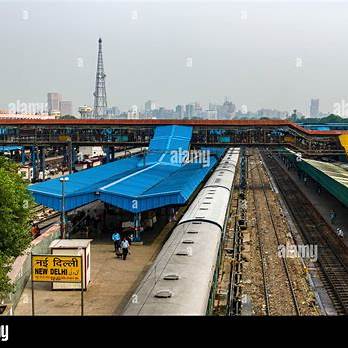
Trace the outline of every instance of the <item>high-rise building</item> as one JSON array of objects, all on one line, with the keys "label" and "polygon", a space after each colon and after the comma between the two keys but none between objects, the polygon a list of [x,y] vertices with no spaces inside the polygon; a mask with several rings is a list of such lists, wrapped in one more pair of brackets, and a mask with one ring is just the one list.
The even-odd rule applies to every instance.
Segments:
[{"label": "high-rise building", "polygon": [[193,104],[188,104],[186,105],[185,106],[185,116],[189,118],[192,118],[194,114],[194,109],[195,105]]},{"label": "high-rise building", "polygon": [[177,105],[175,109],[175,111],[176,117],[180,119],[184,117],[185,114],[183,105]]},{"label": "high-rise building", "polygon": [[312,117],[314,118],[319,116],[319,99],[311,99],[310,108],[310,117]]},{"label": "high-rise building", "polygon": [[61,116],[68,115],[72,115],[73,113],[73,106],[71,101],[62,101],[60,102],[60,106],[59,108]]},{"label": "high-rise building", "polygon": [[136,105],[133,105],[129,111],[128,110],[127,117],[129,119],[139,119],[139,114],[138,109]]},{"label": "high-rise building", "polygon": [[114,106],[112,107],[108,107],[106,110],[106,114],[109,119],[113,119],[120,115],[120,111],[118,107]]},{"label": "high-rise building", "polygon": [[145,113],[152,113],[150,112],[156,109],[156,105],[154,101],[150,100],[148,100],[145,104]]},{"label": "high-rise building", "polygon": [[232,115],[235,110],[235,105],[231,102],[226,100],[223,105],[223,112],[224,112],[226,117],[232,116]]},{"label": "high-rise building", "polygon": [[47,94],[47,103],[48,113],[51,114],[52,112],[56,112],[60,111],[60,103],[62,99],[61,95],[59,93],[51,92]]},{"label": "high-rise building", "polygon": [[218,116],[217,110],[207,110],[207,118],[213,120],[214,120],[218,119],[217,115]]}]

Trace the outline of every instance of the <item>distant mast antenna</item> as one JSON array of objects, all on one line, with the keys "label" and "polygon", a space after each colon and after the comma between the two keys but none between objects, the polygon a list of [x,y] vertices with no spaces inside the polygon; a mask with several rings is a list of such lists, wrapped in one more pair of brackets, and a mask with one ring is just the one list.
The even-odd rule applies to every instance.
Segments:
[{"label": "distant mast antenna", "polygon": [[94,96],[94,118],[98,119],[106,117],[107,100],[106,95],[105,78],[106,76],[104,72],[103,58],[102,51],[102,40],[103,39],[99,38],[98,43],[99,44],[98,55],[97,65],[96,80]]}]

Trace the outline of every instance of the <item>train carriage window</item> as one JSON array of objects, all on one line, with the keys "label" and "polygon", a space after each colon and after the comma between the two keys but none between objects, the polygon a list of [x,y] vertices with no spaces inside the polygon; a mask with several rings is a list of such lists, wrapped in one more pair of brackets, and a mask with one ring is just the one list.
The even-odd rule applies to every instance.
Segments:
[{"label": "train carriage window", "polygon": [[183,250],[181,250],[176,253],[177,256],[189,256],[189,251],[185,249]]},{"label": "train carriage window", "polygon": [[178,274],[172,273],[174,274],[169,274],[165,275],[163,279],[166,280],[179,280],[179,278],[180,278]]},{"label": "train carriage window", "polygon": [[156,291],[155,297],[160,298],[168,298],[172,297],[173,293],[169,290],[165,289],[161,290],[160,289],[157,293]]},{"label": "train carriage window", "polygon": [[185,239],[185,241],[184,239],[182,243],[185,244],[194,244],[194,241],[190,239]]}]

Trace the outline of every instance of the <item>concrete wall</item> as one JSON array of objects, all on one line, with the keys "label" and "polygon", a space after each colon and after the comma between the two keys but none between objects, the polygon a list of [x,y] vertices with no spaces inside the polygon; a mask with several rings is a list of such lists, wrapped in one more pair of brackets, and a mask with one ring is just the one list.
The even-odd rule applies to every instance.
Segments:
[{"label": "concrete wall", "polygon": [[17,304],[31,274],[31,259],[30,255],[32,251],[33,254],[50,254],[49,246],[52,241],[60,237],[60,231],[59,224],[55,224],[50,227],[44,233],[34,240],[32,242],[30,246],[21,256],[17,257],[12,267],[12,269],[9,275],[11,282],[15,285],[15,289],[14,293],[10,294],[8,298],[5,302],[13,304],[13,309],[15,309]]}]

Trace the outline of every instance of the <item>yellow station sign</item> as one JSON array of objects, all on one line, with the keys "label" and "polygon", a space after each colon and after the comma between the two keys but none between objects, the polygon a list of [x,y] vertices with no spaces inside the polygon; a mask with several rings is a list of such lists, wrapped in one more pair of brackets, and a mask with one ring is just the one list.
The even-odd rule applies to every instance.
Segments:
[{"label": "yellow station sign", "polygon": [[73,256],[51,255],[32,255],[32,281],[39,282],[82,282],[82,256]]}]

